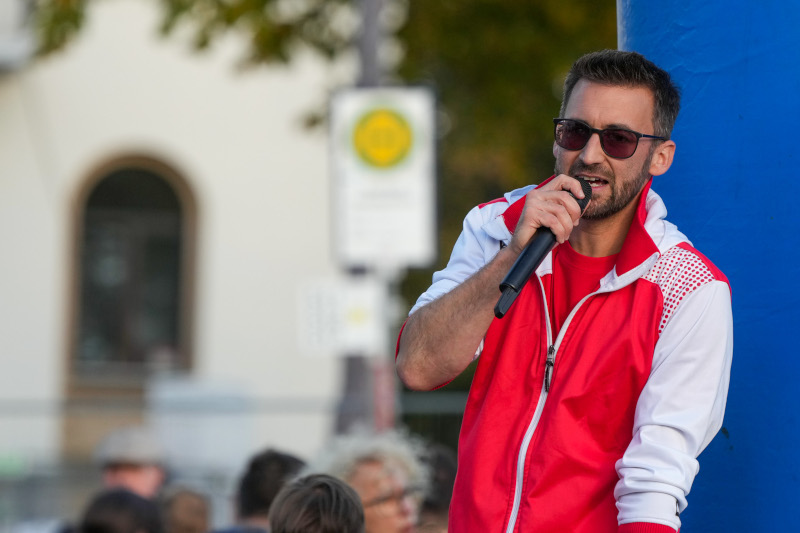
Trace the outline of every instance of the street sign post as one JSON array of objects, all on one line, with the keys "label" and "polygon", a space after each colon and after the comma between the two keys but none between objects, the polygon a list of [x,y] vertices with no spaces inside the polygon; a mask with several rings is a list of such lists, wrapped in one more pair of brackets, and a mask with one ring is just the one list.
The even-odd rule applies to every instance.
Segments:
[{"label": "street sign post", "polygon": [[422,88],[362,88],[343,90],[333,97],[331,109],[331,158],[333,181],[332,199],[334,256],[346,268],[375,268],[379,270],[400,270],[405,268],[429,266],[436,258],[434,98],[430,90]]},{"label": "street sign post", "polygon": [[386,327],[388,303],[388,297],[385,284],[372,277],[363,276],[356,278],[332,278],[316,280],[303,287],[299,293],[298,310],[298,345],[301,351],[310,356],[335,356],[342,357],[355,353],[371,355],[383,354],[388,342]]}]

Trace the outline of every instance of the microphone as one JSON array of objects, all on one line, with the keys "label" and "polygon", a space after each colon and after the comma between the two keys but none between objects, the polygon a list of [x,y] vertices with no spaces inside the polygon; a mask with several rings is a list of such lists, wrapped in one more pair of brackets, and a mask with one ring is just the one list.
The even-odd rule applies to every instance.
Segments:
[{"label": "microphone", "polygon": [[[503,318],[526,282],[556,244],[556,237],[549,228],[543,226],[538,228],[534,236],[519,256],[500,285],[501,295],[494,309],[494,313],[497,318]],[[582,213],[590,201],[592,193],[590,184],[586,180],[578,179],[585,196],[583,199],[577,199],[570,193],[579,205]]]}]

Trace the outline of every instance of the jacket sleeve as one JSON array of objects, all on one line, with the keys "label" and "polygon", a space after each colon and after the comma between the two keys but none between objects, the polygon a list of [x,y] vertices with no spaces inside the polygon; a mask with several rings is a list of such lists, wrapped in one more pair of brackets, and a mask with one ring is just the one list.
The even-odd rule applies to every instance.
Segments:
[{"label": "jacket sleeve", "polygon": [[618,533],[675,533],[675,531],[672,527],[659,524],[640,522],[634,522],[621,525],[618,530]]},{"label": "jacket sleeve", "polygon": [[721,427],[728,389],[733,343],[730,290],[727,283],[715,279],[701,286],[683,298],[665,326],[656,345],[651,373],[636,406],[632,440],[624,455],[615,465],[620,479],[615,488],[619,526],[641,522],[665,525],[678,530],[681,524],[679,514],[687,505],[686,496],[699,469],[697,458]]}]

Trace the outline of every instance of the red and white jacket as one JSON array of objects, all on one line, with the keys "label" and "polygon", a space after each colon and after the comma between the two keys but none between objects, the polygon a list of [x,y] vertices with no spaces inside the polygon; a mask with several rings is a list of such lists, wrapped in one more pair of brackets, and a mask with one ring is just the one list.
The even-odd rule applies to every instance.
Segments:
[{"label": "red and white jacket", "polygon": [[[578,303],[559,330],[552,332],[543,285],[552,271],[551,255],[545,259],[504,318],[494,320],[478,350],[480,356],[463,419],[459,444],[459,466],[450,513],[450,532],[570,532],[574,533],[663,532],[680,529],[679,513],[687,506],[686,497],[699,467],[696,458],[721,427],[728,388],[732,351],[731,293],[726,277],[691,245],[675,226],[665,220],[666,207],[648,183],[614,269],[601,279],[599,288]],[[434,275],[434,281],[411,312],[451,290],[487,263],[510,239],[522,210],[528,187],[506,194],[503,199],[474,208],[468,215],[447,267]]]}]

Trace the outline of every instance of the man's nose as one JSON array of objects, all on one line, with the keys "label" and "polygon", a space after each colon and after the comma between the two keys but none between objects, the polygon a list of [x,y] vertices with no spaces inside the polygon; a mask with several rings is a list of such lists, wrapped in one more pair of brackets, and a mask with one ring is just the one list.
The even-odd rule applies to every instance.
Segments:
[{"label": "man's nose", "polygon": [[589,139],[584,147],[581,151],[581,160],[588,165],[604,161],[606,155],[602,148],[600,141],[600,137],[598,133],[592,133]]}]

